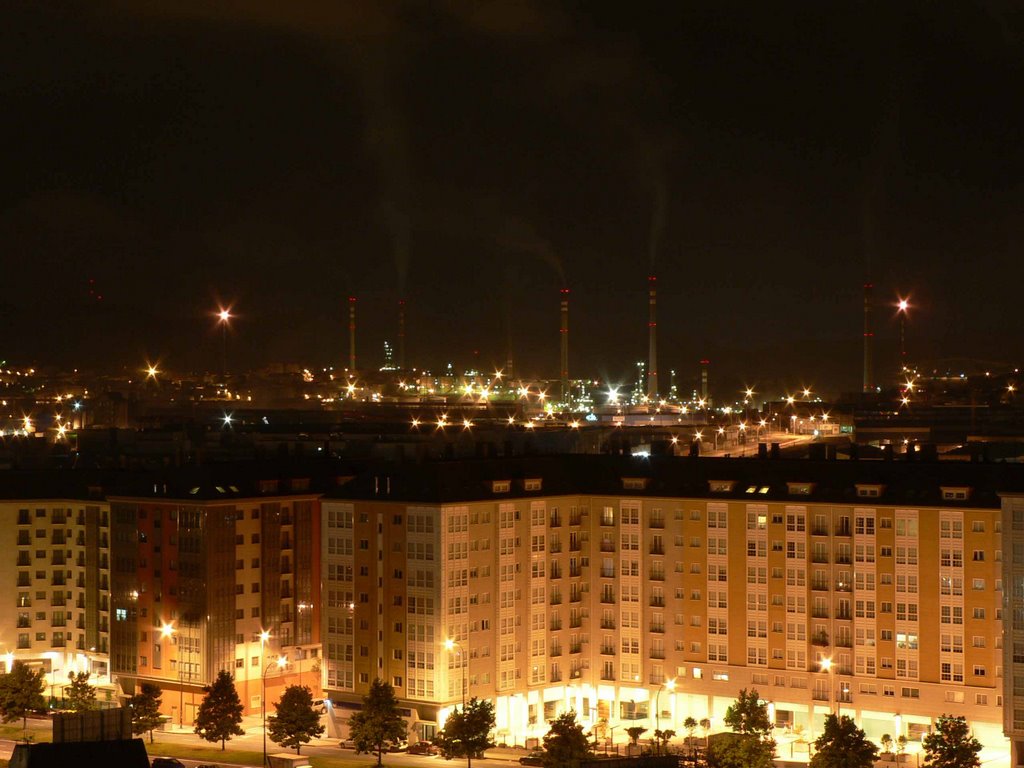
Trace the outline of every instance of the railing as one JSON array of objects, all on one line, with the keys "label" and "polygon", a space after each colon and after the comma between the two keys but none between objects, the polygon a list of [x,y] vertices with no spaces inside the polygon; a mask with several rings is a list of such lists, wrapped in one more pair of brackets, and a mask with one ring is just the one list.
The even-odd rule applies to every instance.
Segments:
[{"label": "railing", "polygon": [[549,542],[548,550],[551,553],[557,554],[562,552],[562,547],[561,542],[557,541]]},{"label": "railing", "polygon": [[600,573],[601,578],[615,578],[615,569],[602,567]]},{"label": "railing", "polygon": [[569,628],[580,628],[582,625],[582,619],[579,617],[571,617],[569,623]]},{"label": "railing", "polygon": [[615,655],[616,649],[614,645],[606,645],[602,644],[600,648],[600,653],[603,655]]},{"label": "railing", "polygon": [[562,650],[560,645],[556,645],[551,647],[550,651],[549,656],[554,657],[558,657],[562,655]]},{"label": "railing", "polygon": [[562,573],[561,568],[557,567],[551,567],[549,578],[554,579],[559,579],[562,577]]},{"label": "railing", "polygon": [[581,652],[582,648],[582,643],[570,643],[569,648],[569,654],[577,654]]},{"label": "railing", "polygon": [[614,681],[615,679],[614,672],[602,671],[600,678],[601,680],[610,681]]},{"label": "railing", "polygon": [[848,565],[852,563],[850,554],[843,554],[841,553],[836,555],[834,563],[839,564],[844,564]]},{"label": "railing", "polygon": [[562,680],[562,675],[560,672],[552,671],[550,677],[550,682],[558,682]]},{"label": "railing", "polygon": [[665,651],[657,649],[651,649],[649,653],[649,658],[659,660],[663,660],[665,657]]},{"label": "railing", "polygon": [[652,518],[649,523],[649,527],[652,529],[664,529],[665,525],[663,518]]},{"label": "railing", "polygon": [[569,603],[580,603],[582,600],[582,592],[578,591],[573,591],[570,595]]},{"label": "railing", "polygon": [[663,622],[652,622],[649,626],[649,632],[654,633],[664,634],[665,630],[665,626]]},{"label": "railing", "polygon": [[813,618],[828,618],[829,612],[827,608],[813,608],[811,614]]},{"label": "railing", "polygon": [[840,610],[835,613],[835,618],[839,620],[852,620],[852,613],[848,610]]},{"label": "railing", "polygon": [[852,536],[852,528],[849,526],[840,526],[835,529],[834,535],[839,536]]},{"label": "railing", "polygon": [[562,604],[562,599],[560,593],[552,593],[549,602],[550,605],[558,605]]},{"label": "railing", "polygon": [[850,582],[846,581],[837,582],[835,586],[835,590],[841,592],[852,592],[852,586]]},{"label": "railing", "polygon": [[29,552],[19,552],[18,555],[16,565],[19,566],[31,566],[31,558]]},{"label": "railing", "polygon": [[615,604],[615,598],[614,594],[606,593],[602,593],[599,601],[603,604]]},{"label": "railing", "polygon": [[649,550],[649,554],[656,555],[663,555],[665,550],[662,544],[651,543]]},{"label": "railing", "polygon": [[578,515],[571,515],[569,518],[569,526],[577,526],[581,525],[582,519],[582,515],[576,514]]},{"label": "railing", "polygon": [[600,545],[600,552],[610,553],[615,551],[615,546],[613,541],[606,539],[602,539]]},{"label": "railing", "polygon": [[829,558],[828,553],[821,553],[816,552],[812,553],[811,562],[814,563],[825,564],[829,563]]},{"label": "railing", "polygon": [[612,630],[616,628],[616,623],[614,619],[602,618],[600,625],[601,629],[608,629]]},{"label": "railing", "polygon": [[562,526],[562,519],[560,515],[549,515],[549,526],[553,528],[560,527]]},{"label": "railing", "polygon": [[582,574],[582,568],[579,566],[570,566],[569,571],[569,576],[572,578],[579,578]]},{"label": "railing", "polygon": [[826,581],[813,580],[811,584],[812,590],[819,591],[829,591],[829,583]]},{"label": "railing", "polygon": [[663,596],[652,596],[649,601],[649,605],[652,607],[664,607],[665,603],[665,600]]},{"label": "railing", "polygon": [[835,645],[836,647],[847,648],[852,648],[853,646],[852,638],[846,637],[841,637],[836,640]]},{"label": "railing", "polygon": [[558,631],[562,629],[562,622],[560,618],[556,620],[552,620],[550,624],[550,631]]},{"label": "railing", "polygon": [[828,531],[827,527],[814,526],[811,530],[811,534],[815,536],[828,536]]},{"label": "railing", "polygon": [[31,621],[27,617],[23,618],[24,617],[19,617],[17,621],[17,628],[31,628]]},{"label": "railing", "polygon": [[661,570],[654,570],[649,573],[649,580],[656,581],[665,581],[665,572]]}]

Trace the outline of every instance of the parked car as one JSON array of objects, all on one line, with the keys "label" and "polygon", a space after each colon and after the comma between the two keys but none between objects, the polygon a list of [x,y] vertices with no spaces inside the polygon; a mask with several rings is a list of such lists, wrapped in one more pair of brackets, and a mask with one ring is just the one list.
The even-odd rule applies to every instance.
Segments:
[{"label": "parked car", "polygon": [[437,747],[432,743],[428,741],[421,741],[409,746],[407,753],[415,755],[436,755],[439,751]]},{"label": "parked car", "polygon": [[529,754],[519,759],[519,764],[526,766],[543,766],[544,764],[543,758],[544,752],[541,750],[534,750]]},{"label": "parked car", "polygon": [[399,741],[401,742],[394,743],[389,746],[387,751],[393,753],[404,752],[408,750],[409,746],[408,741]]},{"label": "parked car", "polygon": [[175,758],[167,757],[155,757],[152,762],[152,768],[186,768],[182,761]]}]

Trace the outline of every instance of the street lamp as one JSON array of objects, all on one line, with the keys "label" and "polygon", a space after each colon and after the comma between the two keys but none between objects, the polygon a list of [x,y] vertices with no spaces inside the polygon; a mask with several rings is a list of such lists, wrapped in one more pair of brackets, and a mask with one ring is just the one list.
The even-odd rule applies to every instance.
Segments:
[{"label": "street lamp", "polygon": [[[656,730],[660,732],[660,693],[666,688],[670,693],[674,691],[675,687],[675,679],[673,678],[665,681],[659,688],[656,694]],[[659,737],[658,735],[660,745],[660,734]]]},{"label": "street lamp", "polygon": [[900,297],[897,303],[897,313],[899,320],[900,344],[900,360],[902,370],[906,370],[905,328],[909,305],[908,299]]},{"label": "street lamp", "polygon": [[222,331],[222,372],[225,377],[227,376],[226,339],[230,320],[235,316],[230,313],[230,307],[226,308],[220,307],[215,314],[217,318],[217,323],[221,325]]},{"label": "street lamp", "polygon": [[[176,661],[179,673],[179,728],[183,728],[183,690],[184,686],[182,678],[182,666],[179,651],[176,655]],[[175,630],[172,624],[165,622],[160,629],[160,633],[161,641],[173,636]]]},{"label": "street lamp", "polygon": [[466,689],[467,659],[462,645],[454,639],[449,638],[444,641],[445,649],[450,653],[457,648],[458,653],[462,660],[462,678],[461,682],[462,694],[462,706],[464,712],[466,705]]},{"label": "street lamp", "polygon": [[820,661],[820,669],[828,673],[829,678],[828,702],[829,714],[834,714],[833,707],[833,692],[834,678],[833,663],[831,658],[825,658]]},{"label": "street lamp", "polygon": [[[266,680],[267,672],[274,668],[275,666],[279,669],[284,669],[287,663],[287,656],[282,655],[272,664],[265,664],[262,673],[261,700],[261,709],[263,737],[263,765],[267,766],[266,727]],[[269,636],[268,631],[261,633],[261,646],[265,639],[263,635]]]}]

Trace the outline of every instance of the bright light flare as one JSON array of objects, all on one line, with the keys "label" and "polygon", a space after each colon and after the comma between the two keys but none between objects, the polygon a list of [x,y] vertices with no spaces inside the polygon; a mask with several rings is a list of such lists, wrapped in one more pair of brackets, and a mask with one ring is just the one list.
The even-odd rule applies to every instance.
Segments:
[{"label": "bright light flare", "polygon": [[223,426],[227,427],[231,426],[234,420],[232,414],[226,413],[222,418]]},{"label": "bright light flare", "polygon": [[909,306],[909,300],[906,298],[899,298],[897,302],[897,308],[898,312],[903,313],[907,313]]},{"label": "bright light flare", "polygon": [[168,623],[163,623],[160,631],[163,638],[170,637],[174,632],[174,628],[172,624]]},{"label": "bright light flare", "polygon": [[147,378],[155,380],[160,372],[157,366],[153,364],[148,363],[145,371]]},{"label": "bright light flare", "polygon": [[230,307],[226,308],[222,307],[217,311],[216,316],[219,322],[223,324],[228,324],[234,316],[231,312]]},{"label": "bright light flare", "polygon": [[702,432],[699,430],[694,432],[694,439],[698,441],[702,440]]},{"label": "bright light flare", "polygon": [[463,420],[463,428],[466,429],[471,429],[473,425],[472,421],[467,418]]}]

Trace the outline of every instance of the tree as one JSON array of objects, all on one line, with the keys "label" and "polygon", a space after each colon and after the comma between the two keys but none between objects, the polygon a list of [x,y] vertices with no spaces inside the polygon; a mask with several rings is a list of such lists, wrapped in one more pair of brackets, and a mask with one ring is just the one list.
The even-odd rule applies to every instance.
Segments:
[{"label": "tree", "polygon": [[709,741],[707,752],[707,763],[710,768],[771,768],[775,753],[775,743],[771,736],[772,726],[768,716],[767,705],[761,702],[756,689],[742,689],[737,699],[727,710],[724,721],[734,732],[719,734]]},{"label": "tree", "polygon": [[871,768],[878,757],[878,749],[850,717],[830,714],[825,719],[823,734],[814,742],[816,751],[810,761],[810,768]]},{"label": "tree", "polygon": [[962,716],[944,715],[937,720],[934,731],[926,735],[923,741],[924,751],[926,756],[925,765],[931,768],[978,768],[980,764],[979,753],[982,748],[981,744],[970,732],[966,719]]},{"label": "tree", "polygon": [[768,715],[767,705],[760,701],[758,691],[754,689],[742,689],[736,701],[728,707],[724,719],[725,724],[731,728],[734,732],[762,736],[766,736],[771,733],[772,727]]},{"label": "tree", "polygon": [[708,718],[702,718],[699,723],[699,724],[703,731],[703,735],[705,739],[706,739],[711,726],[711,720]]},{"label": "tree", "polygon": [[233,676],[222,669],[213,683],[203,688],[204,696],[199,708],[195,722],[194,732],[205,740],[212,742],[220,741],[224,751],[226,742],[234,736],[244,735],[244,731],[241,726],[243,708],[234,685]]},{"label": "tree", "polygon": [[473,697],[461,711],[456,707],[446,720],[444,728],[439,732],[435,741],[445,758],[460,757],[467,757],[467,765],[472,766],[472,758],[482,758],[485,750],[494,746],[490,734],[495,725],[495,715],[493,703]]},{"label": "tree", "polygon": [[398,703],[393,686],[375,677],[367,695],[363,697],[362,708],[349,719],[350,735],[355,745],[356,753],[377,753],[377,765],[382,765],[382,755],[385,746],[399,743],[406,735],[407,727],[399,712]]},{"label": "tree", "polygon": [[590,746],[581,724],[577,722],[576,711],[570,710],[549,721],[550,729],[543,739],[544,752],[543,759],[545,768],[579,768],[580,763],[590,755]]},{"label": "tree", "polygon": [[895,746],[895,751],[898,762],[900,757],[906,749],[908,741],[906,735],[901,735],[896,739]]},{"label": "tree", "polygon": [[632,727],[626,728],[626,732],[630,739],[633,745],[637,745],[641,735],[647,731],[646,727],[634,726]]},{"label": "tree", "polygon": [[138,736],[148,731],[151,745],[153,742],[153,729],[157,727],[162,720],[160,710],[162,690],[154,684],[143,682],[139,693],[133,695],[129,700],[133,734]]},{"label": "tree", "polygon": [[77,673],[72,671],[68,673],[69,684],[64,692],[69,708],[75,712],[90,710],[98,708],[95,688],[88,683],[91,674],[85,671]]},{"label": "tree", "polygon": [[657,728],[654,732],[654,736],[657,746],[657,754],[668,753],[667,747],[668,743],[677,733],[671,729],[662,730]]},{"label": "tree", "polygon": [[45,688],[44,671],[40,669],[34,671],[22,662],[15,660],[8,673],[0,674],[0,718],[5,723],[19,719],[23,719],[23,731],[27,732],[27,715],[31,712],[44,709],[46,705],[43,694]]},{"label": "tree", "polygon": [[893,740],[890,734],[884,733],[881,737],[880,742],[883,750],[883,754],[891,755],[893,744]]},{"label": "tree", "polygon": [[311,689],[305,686],[293,685],[286,688],[281,698],[275,705],[276,715],[271,719],[268,730],[269,737],[275,743],[287,748],[295,748],[300,755],[301,745],[323,734],[325,728],[320,722],[320,712],[314,707]]}]

